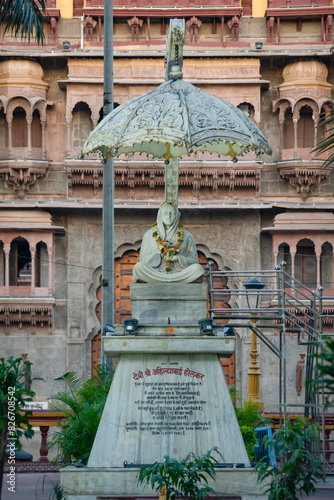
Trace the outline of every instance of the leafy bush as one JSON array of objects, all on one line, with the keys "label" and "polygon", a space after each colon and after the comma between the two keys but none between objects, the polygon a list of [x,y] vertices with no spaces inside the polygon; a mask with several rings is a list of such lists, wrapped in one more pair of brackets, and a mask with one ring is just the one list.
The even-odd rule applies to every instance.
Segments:
[{"label": "leafy bush", "polygon": [[293,421],[289,418],[286,419],[284,427],[278,430],[275,434],[273,438],[266,438],[266,445],[271,445],[275,450],[277,462],[277,467],[272,467],[262,459],[256,466],[258,473],[258,480],[261,482],[269,480],[271,481],[265,493],[269,493],[268,500],[297,500],[297,494],[303,492],[308,495],[315,492],[315,485],[319,480],[325,480],[324,463],[321,459],[314,459],[310,451],[312,446],[318,439],[319,428],[315,423],[310,423],[307,419],[299,417]]},{"label": "leafy bush", "polygon": [[[218,450],[215,448],[202,456],[197,458],[191,453],[185,459],[178,461],[165,455],[163,463],[156,463],[151,466],[145,466],[140,469],[138,476],[138,483],[151,484],[151,488],[159,492],[162,488],[166,488],[166,500],[173,499],[177,496],[189,497],[193,500],[202,500],[210,493],[215,495],[215,491],[211,487],[207,486],[208,482],[207,476],[215,480],[215,474],[214,465],[218,462],[211,454],[214,449],[218,454]],[[203,480],[205,485],[201,484]]]},{"label": "leafy bush", "polygon": [[250,426],[244,425],[240,425],[240,429],[244,442],[248,457],[251,461],[254,459],[254,447],[257,441],[256,433],[255,432],[255,428]]},{"label": "leafy bush", "polygon": [[15,359],[11,357],[7,359],[0,357],[0,499],[6,448],[8,441],[8,437],[15,442],[16,449],[20,449],[21,445],[19,439],[23,435],[27,438],[31,438],[34,433],[32,427],[29,423],[28,417],[32,412],[20,412],[21,407],[24,406],[25,402],[31,400],[35,393],[25,387],[26,375],[31,373],[31,363],[20,358]]},{"label": "leafy bush", "polygon": [[229,388],[230,394],[235,405],[235,411],[248,456],[251,462],[254,458],[254,447],[257,440],[255,430],[256,427],[264,425],[269,425],[273,422],[269,419],[260,415],[258,406],[252,402],[248,402],[243,405],[238,406],[238,392],[234,385]]},{"label": "leafy bush", "polygon": [[51,398],[50,409],[64,413],[66,418],[61,424],[61,431],[54,433],[48,445],[49,449],[56,445],[59,449],[55,460],[70,464],[73,459],[86,464],[88,460],[112,381],[113,375],[113,371],[106,367],[102,369],[96,369],[96,374],[90,379],[85,382],[78,378],[76,372],[69,372],[55,380],[65,383],[67,390],[59,392]]},{"label": "leafy bush", "polygon": [[313,357],[317,360],[316,367],[318,375],[315,379],[307,381],[307,385],[311,385],[316,391],[324,390],[325,394],[326,406],[333,404],[334,384],[334,338],[328,337],[324,337],[324,342],[321,346],[320,352],[313,355]]}]

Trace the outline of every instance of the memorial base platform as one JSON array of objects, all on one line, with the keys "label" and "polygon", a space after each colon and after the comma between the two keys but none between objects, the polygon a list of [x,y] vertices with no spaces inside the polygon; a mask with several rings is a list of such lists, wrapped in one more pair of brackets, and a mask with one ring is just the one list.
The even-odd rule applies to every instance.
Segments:
[{"label": "memorial base platform", "polygon": [[[68,500],[106,500],[102,497],[141,497],[149,498],[155,494],[155,499],[159,496],[148,486],[144,487],[137,482],[139,468],[78,468],[71,466],[61,470],[61,486],[69,493]],[[209,485],[214,489],[219,497],[235,495],[243,500],[266,500],[268,496],[261,492],[261,487],[257,482],[257,475],[254,469],[218,469],[216,472],[216,482],[209,480]]]}]

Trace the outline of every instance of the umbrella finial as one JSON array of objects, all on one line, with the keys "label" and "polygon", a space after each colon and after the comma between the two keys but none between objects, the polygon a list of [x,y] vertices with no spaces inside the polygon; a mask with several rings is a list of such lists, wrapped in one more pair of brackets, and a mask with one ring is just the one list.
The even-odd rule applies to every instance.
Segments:
[{"label": "umbrella finial", "polygon": [[183,47],[185,39],[185,19],[171,19],[166,42],[166,73],[165,80],[168,81],[174,79],[182,79],[183,75],[182,73],[183,59]]}]

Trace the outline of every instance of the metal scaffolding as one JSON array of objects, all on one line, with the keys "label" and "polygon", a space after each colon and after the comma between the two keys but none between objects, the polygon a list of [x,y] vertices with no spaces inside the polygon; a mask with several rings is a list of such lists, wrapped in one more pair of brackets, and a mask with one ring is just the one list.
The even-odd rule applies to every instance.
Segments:
[{"label": "metal scaffolding", "polygon": [[[319,286],[313,291],[285,272],[285,261],[273,270],[239,271],[213,271],[213,263],[209,262],[206,269],[208,278],[210,307],[210,314],[214,326],[224,323],[225,327],[238,328],[248,328],[276,355],[279,366],[279,402],[278,400],[280,424],[283,424],[284,416],[294,413],[300,413],[318,423],[321,430],[319,437],[318,450],[328,457],[333,442],[325,432],[326,414],[331,413],[333,418],[334,404],[333,395],[328,394],[320,383],[320,390],[316,390],[314,384],[305,383],[305,397],[303,403],[289,402],[287,398],[287,335],[295,336],[297,344],[307,347],[305,375],[305,381],[319,381],[319,376],[315,355],[321,351],[326,337],[334,336],[333,331],[324,333],[324,324],[334,323],[334,316],[323,311],[323,287]],[[218,277],[226,282],[226,288],[217,287]],[[326,300],[334,300],[334,297],[326,296]],[[250,282],[252,286],[247,286]]]}]

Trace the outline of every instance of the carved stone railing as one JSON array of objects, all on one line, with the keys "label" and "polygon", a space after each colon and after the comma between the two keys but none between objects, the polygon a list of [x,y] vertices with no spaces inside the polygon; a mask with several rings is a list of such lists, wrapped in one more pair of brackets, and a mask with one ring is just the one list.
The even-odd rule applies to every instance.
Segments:
[{"label": "carved stone railing", "polygon": [[[210,189],[213,194],[223,189],[232,192],[236,189],[251,189],[255,191],[259,191],[261,170],[256,162],[251,161],[231,166],[227,162],[209,161],[198,166],[198,162],[181,162],[179,174],[179,187],[181,196],[183,190],[191,188],[194,196],[204,189]],[[115,161],[115,197],[118,198],[118,188],[126,188],[131,191],[135,189],[146,188],[153,190],[164,185],[164,169],[163,162],[153,162],[135,161]],[[85,188],[87,197],[102,197],[103,169],[99,161],[92,161],[88,166],[86,161],[69,160],[65,162],[68,179],[69,196],[75,197],[79,189]]]},{"label": "carved stone railing", "polygon": [[319,188],[321,182],[327,179],[329,176],[331,169],[322,167],[322,161],[308,161],[295,160],[291,161],[283,161],[279,162],[277,167],[281,178],[287,180],[292,187],[296,189],[297,193],[306,196],[312,194],[315,190]]},{"label": "carved stone railing", "polygon": [[[134,0],[124,5],[121,0],[114,3],[113,12],[113,17],[131,20],[134,16],[141,21],[141,25],[145,33],[146,42],[149,42],[151,38],[150,31],[150,23],[152,19],[161,20],[161,35],[166,35],[166,21],[178,15],[189,19],[194,16],[200,19],[206,18],[211,24],[211,31],[213,35],[217,32],[217,24],[221,24],[221,42],[225,43],[225,25],[231,19],[236,17],[239,21],[243,13],[243,9],[240,5],[239,0],[225,0],[218,3],[217,0],[211,0],[200,3],[193,0],[157,1],[159,0]],[[102,39],[102,24],[104,17],[104,9],[103,2],[99,1],[87,0],[86,4],[83,11],[85,18],[91,17],[95,23],[93,28],[96,32],[97,43],[100,43]],[[246,10],[249,16],[251,9],[249,2],[246,6]],[[92,24],[90,19],[89,24],[91,30]],[[239,22],[236,29],[239,30]]]},{"label": "carved stone railing", "polygon": [[28,298],[0,297],[0,334],[17,333],[21,331],[26,334],[37,330],[40,332],[51,332],[54,320],[54,312],[55,298]]},{"label": "carved stone railing", "polygon": [[[330,0],[309,1],[299,0],[289,1],[269,0],[265,16],[267,20],[267,43],[281,43],[281,21],[296,21],[296,31],[302,31],[302,24],[303,20],[319,20],[319,33],[321,37],[321,41],[325,43],[332,43],[332,27],[334,11],[334,7]],[[299,43],[306,43],[304,40]]]}]

